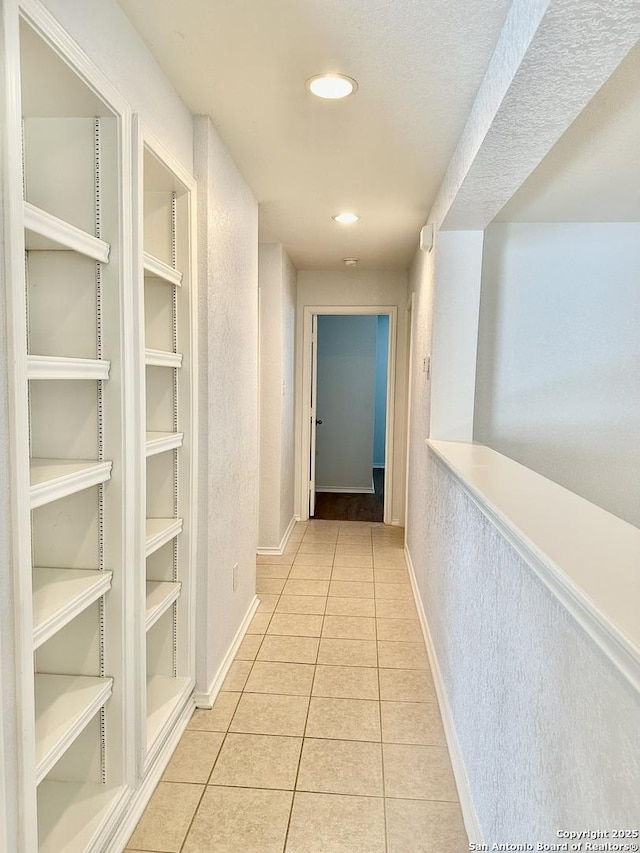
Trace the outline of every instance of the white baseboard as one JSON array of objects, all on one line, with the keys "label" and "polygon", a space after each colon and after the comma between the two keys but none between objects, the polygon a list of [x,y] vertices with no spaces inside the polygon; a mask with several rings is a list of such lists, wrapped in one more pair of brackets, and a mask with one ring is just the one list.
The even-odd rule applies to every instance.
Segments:
[{"label": "white baseboard", "polygon": [[402,526],[401,520],[398,518],[394,518],[396,519],[392,519],[391,524],[393,526]]},{"label": "white baseboard", "polygon": [[442,717],[446,740],[450,756],[466,831],[470,842],[481,845],[484,841],[470,787],[456,731],[445,685],[439,665],[435,647],[432,639],[418,587],[414,568],[409,549],[405,544],[404,551],[416,605],[431,667],[437,696]]},{"label": "white baseboard", "polygon": [[209,687],[206,691],[194,693],[194,700],[196,708],[211,709],[216,698],[219,692],[230,667],[252,619],[260,603],[256,595],[250,605],[226,654],[220,666]]},{"label": "white baseboard", "polygon": [[278,546],[274,547],[257,547],[257,555],[282,555],[285,549],[291,534],[295,526],[297,520],[297,516],[293,516]]},{"label": "white baseboard", "polygon": [[375,494],[375,488],[373,487],[316,487],[316,492],[321,493],[340,493],[363,494]]}]

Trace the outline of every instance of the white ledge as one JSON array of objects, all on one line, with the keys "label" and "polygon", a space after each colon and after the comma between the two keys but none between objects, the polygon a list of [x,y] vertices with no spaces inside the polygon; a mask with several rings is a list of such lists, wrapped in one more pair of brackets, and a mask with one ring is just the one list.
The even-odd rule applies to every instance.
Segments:
[{"label": "white ledge", "polygon": [[173,539],[181,533],[183,524],[182,518],[146,518],[146,525],[145,556],[149,556],[165,544]]},{"label": "white ledge", "polygon": [[182,354],[159,350],[145,349],[145,364],[148,366],[155,366],[177,368],[182,367]]},{"label": "white ledge", "polygon": [[103,360],[33,355],[27,355],[27,375],[29,380],[108,380],[111,362]]},{"label": "white ledge", "polygon": [[182,272],[171,267],[159,259],[149,253],[145,252],[143,255],[143,265],[145,277],[154,277],[162,279],[168,283],[176,286],[180,286],[182,282]]},{"label": "white ledge", "polygon": [[42,250],[61,249],[71,250],[103,263],[109,263],[110,245],[104,241],[27,202],[24,202],[24,228],[35,236],[27,240],[26,249]]},{"label": "white ledge", "polygon": [[159,454],[170,450],[182,447],[184,434],[182,433],[148,431],[146,434],[145,452],[147,457]]},{"label": "white ledge", "polygon": [[483,445],[431,440],[426,440],[430,451],[450,472],[484,514],[489,518],[502,534],[636,688],[640,687],[640,530],[539,474]]},{"label": "white ledge", "polygon": [[179,597],[181,590],[181,582],[174,582],[146,581],[146,611],[145,626],[147,632]]},{"label": "white ledge", "polygon": [[32,458],[30,467],[31,488],[30,486],[31,509],[71,495],[90,487],[107,481],[111,477],[112,461],[67,460]]}]

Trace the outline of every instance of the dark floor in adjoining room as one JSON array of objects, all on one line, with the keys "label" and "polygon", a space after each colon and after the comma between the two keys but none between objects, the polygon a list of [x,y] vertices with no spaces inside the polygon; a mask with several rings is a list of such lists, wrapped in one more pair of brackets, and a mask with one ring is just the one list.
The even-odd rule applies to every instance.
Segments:
[{"label": "dark floor in adjoining room", "polygon": [[376,468],[372,470],[375,494],[361,494],[317,492],[314,518],[319,519],[349,521],[382,522],[384,511],[384,469]]}]

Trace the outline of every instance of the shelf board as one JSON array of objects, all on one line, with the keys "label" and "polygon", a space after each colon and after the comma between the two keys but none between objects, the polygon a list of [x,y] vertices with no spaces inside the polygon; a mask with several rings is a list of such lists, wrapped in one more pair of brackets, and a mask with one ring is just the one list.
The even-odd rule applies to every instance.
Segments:
[{"label": "shelf board", "polygon": [[113,679],[82,676],[36,674],[35,679],[36,733],[36,778],[37,784],[42,780],[108,699],[112,693]]},{"label": "shelf board", "polygon": [[182,531],[183,521],[181,518],[146,518],[146,539],[145,556],[148,556],[156,551],[165,544],[173,539]]},{"label": "shelf board", "polygon": [[110,362],[103,360],[30,355],[27,358],[27,377],[31,380],[105,380],[109,379]]},{"label": "shelf board", "polygon": [[181,447],[183,442],[184,433],[160,432],[146,432],[146,456],[148,457]]},{"label": "shelf board", "polygon": [[182,282],[182,272],[171,267],[148,252],[143,253],[143,265],[145,277],[153,277],[162,279],[168,283],[176,286],[180,286]]},{"label": "shelf board", "polygon": [[147,679],[147,750],[151,748],[163,727],[179,704],[190,684],[190,680],[186,677],[153,676]]},{"label": "shelf board", "polygon": [[31,462],[31,487],[30,492],[32,509],[73,494],[92,486],[107,481],[111,475],[112,462],[108,461],[68,460],[33,458]]},{"label": "shelf board", "polygon": [[183,357],[181,353],[175,353],[161,350],[145,349],[145,364],[148,366],[156,366],[176,368],[182,367],[182,361]]},{"label": "shelf board", "polygon": [[109,590],[112,579],[112,572],[95,570],[34,567],[33,572],[33,619],[34,625],[33,644],[34,650],[48,639]]},{"label": "shelf board", "polygon": [[103,263],[109,263],[110,245],[106,242],[25,201],[24,206],[24,227],[32,236],[26,239],[26,248],[37,250],[51,250],[62,249],[71,250]]},{"label": "shelf board", "polygon": [[181,583],[177,582],[146,581],[146,619],[145,626],[147,632],[179,597],[181,590]]},{"label": "shelf board", "polygon": [[121,797],[124,789],[95,783],[81,783],[44,780],[38,788],[38,853],[80,853],[94,849],[94,840]]}]

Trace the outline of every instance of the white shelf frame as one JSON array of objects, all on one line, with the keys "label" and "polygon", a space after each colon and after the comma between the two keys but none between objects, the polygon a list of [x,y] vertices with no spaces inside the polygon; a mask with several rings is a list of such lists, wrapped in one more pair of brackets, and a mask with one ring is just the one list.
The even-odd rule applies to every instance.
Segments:
[{"label": "white shelf frame", "polygon": [[149,556],[181,533],[183,528],[183,518],[146,518],[146,525],[145,550],[145,557]]},{"label": "white shelf frame", "polygon": [[111,478],[112,462],[108,461],[101,462],[90,460],[68,460],[33,458],[31,464],[30,508],[33,509],[76,493],[90,487],[107,481]]},{"label": "white shelf frame", "polygon": [[188,677],[181,677],[161,676],[157,675],[147,679],[147,706],[146,735],[147,749],[151,750],[162,738],[162,730],[170,726],[171,720],[180,713],[183,702],[193,686],[193,680]]},{"label": "white shelf frame", "polygon": [[106,242],[25,201],[24,206],[24,226],[25,230],[33,233],[46,240],[50,241],[54,245],[41,247],[32,250],[64,249],[74,251],[87,257],[105,264],[109,262],[110,250],[110,245]]},{"label": "white shelf frame", "polygon": [[110,362],[106,360],[32,355],[27,355],[27,374],[29,380],[109,380]]},{"label": "white shelf frame", "polygon": [[145,366],[155,366],[181,369],[183,361],[183,355],[180,353],[174,353],[166,351],[150,349],[145,349]]},{"label": "white shelf frame", "polygon": [[113,575],[112,571],[105,571],[61,568],[33,567],[34,609],[33,648],[36,649],[60,630],[110,589]]},{"label": "white shelf frame", "polygon": [[113,679],[84,676],[76,676],[37,674],[35,678],[36,704],[36,783],[39,784],[110,697],[113,689]]},{"label": "white shelf frame", "polygon": [[181,286],[183,277],[181,272],[171,267],[148,252],[143,252],[143,266],[145,277],[152,277],[161,279],[173,286]]},{"label": "white shelf frame", "polygon": [[160,432],[153,432],[147,431],[146,436],[145,453],[147,458],[170,450],[179,448],[183,445],[184,433]]},{"label": "white shelf frame", "polygon": [[180,582],[170,582],[146,580],[146,611],[145,630],[148,631],[174,603],[179,598],[182,585]]}]

